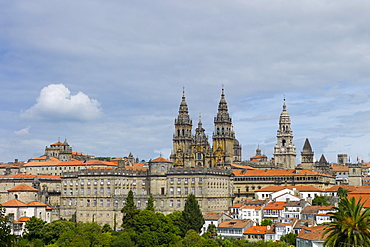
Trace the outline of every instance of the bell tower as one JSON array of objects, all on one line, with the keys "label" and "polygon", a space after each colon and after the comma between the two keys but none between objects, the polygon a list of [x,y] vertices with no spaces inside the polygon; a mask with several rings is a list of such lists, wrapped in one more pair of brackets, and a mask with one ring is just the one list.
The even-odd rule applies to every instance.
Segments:
[{"label": "bell tower", "polygon": [[214,122],[213,143],[213,162],[212,162],[214,166],[225,166],[231,165],[234,157],[234,144],[235,134],[232,127],[232,120],[229,115],[228,110],[227,103],[225,98],[224,89],[222,89],[221,99],[219,103],[217,116],[214,118]]},{"label": "bell tower", "polygon": [[175,120],[175,132],[173,136],[173,149],[170,160],[176,165],[186,166],[190,166],[190,164],[192,157],[191,153],[192,137],[192,121],[189,116],[188,107],[185,98],[185,91],[183,90],[182,100],[179,108],[179,112],[178,116]]},{"label": "bell tower", "polygon": [[277,143],[274,149],[274,160],[276,168],[287,169],[296,169],[296,148],[293,144],[293,132],[291,129],[291,124],[290,117],[286,109],[286,104],[284,98],[283,110],[280,115],[279,124],[279,128],[277,132]]},{"label": "bell tower", "polygon": [[192,154],[194,155],[194,166],[201,167],[199,166],[210,167],[211,163],[210,159],[211,155],[211,150],[207,135],[205,134],[205,130],[202,126],[201,116],[199,118],[198,126],[195,130],[195,135],[194,135],[192,148],[193,148]]},{"label": "bell tower", "polygon": [[308,138],[306,138],[301,155],[301,164],[303,169],[305,169],[313,171],[314,169],[314,153],[311,146]]}]

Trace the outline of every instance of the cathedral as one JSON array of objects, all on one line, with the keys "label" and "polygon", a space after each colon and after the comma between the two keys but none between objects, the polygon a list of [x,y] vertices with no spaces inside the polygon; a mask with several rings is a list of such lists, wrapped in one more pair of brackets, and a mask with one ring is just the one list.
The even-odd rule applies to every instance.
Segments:
[{"label": "cathedral", "polygon": [[229,114],[227,104],[225,97],[224,89],[222,89],[221,98],[218,106],[218,110],[217,114],[214,118],[214,130],[212,138],[212,147],[207,136],[205,130],[202,126],[202,122],[200,118],[198,124],[193,135],[192,125],[192,121],[189,115],[188,107],[185,98],[185,93],[183,93],[178,115],[175,121],[175,132],[173,136],[173,150],[170,156],[170,159],[175,165],[189,168],[190,167],[221,167],[229,169],[232,163],[240,163],[242,158],[241,151],[241,146],[235,136],[232,124],[232,120]]}]

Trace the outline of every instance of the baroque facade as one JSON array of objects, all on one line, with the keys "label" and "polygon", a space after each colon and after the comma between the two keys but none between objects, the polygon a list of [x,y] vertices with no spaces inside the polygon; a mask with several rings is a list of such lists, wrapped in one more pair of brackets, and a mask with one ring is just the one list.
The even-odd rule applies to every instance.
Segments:
[{"label": "baroque facade", "polygon": [[81,221],[86,222],[94,220],[102,224],[108,224],[119,229],[122,222],[122,215],[120,211],[125,204],[125,200],[130,190],[134,192],[136,206],[140,209],[145,209],[151,193],[154,199],[156,211],[167,214],[177,210],[183,210],[187,196],[194,193],[203,213],[214,212],[227,212],[228,208],[232,205],[233,194],[232,179],[232,174],[231,170],[201,167],[197,168],[176,167],[168,160],[161,157],[149,162],[147,167],[139,170],[122,168],[104,169],[105,168],[81,170],[77,172],[65,173],[62,178],[61,210],[60,215],[64,218],[70,218],[75,217],[76,221]]},{"label": "baroque facade", "polygon": [[217,114],[214,118],[214,131],[212,137],[212,147],[208,141],[208,137],[205,133],[205,130],[202,126],[202,122],[199,118],[198,126],[195,130],[195,134],[193,136],[192,127],[192,121],[189,115],[188,107],[186,101],[184,91],[183,94],[181,104],[180,104],[178,116],[175,120],[175,132],[173,136],[173,150],[170,159],[175,165],[186,167],[224,167],[229,169],[232,163],[241,163],[241,146],[235,136],[232,124],[232,120],[229,114],[227,103],[225,98],[224,89],[222,89],[221,98],[218,106],[218,110]]}]

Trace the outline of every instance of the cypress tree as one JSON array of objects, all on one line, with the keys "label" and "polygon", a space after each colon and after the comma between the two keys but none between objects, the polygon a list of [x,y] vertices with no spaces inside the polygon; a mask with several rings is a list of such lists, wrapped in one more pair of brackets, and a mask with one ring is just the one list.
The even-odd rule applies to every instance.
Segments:
[{"label": "cypress tree", "polygon": [[191,229],[195,230],[198,234],[200,233],[203,226],[205,222],[197,200],[196,201],[195,195],[191,194],[187,197],[187,199],[181,216],[180,223],[180,227],[184,236]]},{"label": "cypress tree", "polygon": [[130,190],[126,199],[126,204],[121,210],[121,211],[123,214],[122,222],[123,220],[122,227],[126,230],[128,230],[134,227],[135,220],[135,216],[139,213],[139,211],[136,206],[134,200],[134,196],[132,190]]},{"label": "cypress tree", "polygon": [[146,208],[146,210],[149,210],[154,212],[155,211],[154,206],[154,199],[152,193],[150,193],[150,196],[148,200],[148,204]]}]

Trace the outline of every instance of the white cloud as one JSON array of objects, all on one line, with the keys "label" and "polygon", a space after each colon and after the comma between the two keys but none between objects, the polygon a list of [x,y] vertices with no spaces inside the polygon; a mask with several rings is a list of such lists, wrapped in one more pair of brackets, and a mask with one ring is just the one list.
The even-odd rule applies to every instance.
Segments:
[{"label": "white cloud", "polygon": [[28,127],[21,129],[17,131],[14,131],[15,134],[20,136],[29,134],[29,131],[31,127],[29,125]]},{"label": "white cloud", "polygon": [[87,121],[97,119],[101,114],[100,103],[94,99],[90,99],[86,94],[79,92],[73,96],[68,88],[62,84],[51,84],[42,89],[35,105],[21,113],[21,117],[26,119],[37,120],[66,121],[70,120],[81,121]]}]

